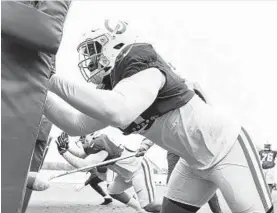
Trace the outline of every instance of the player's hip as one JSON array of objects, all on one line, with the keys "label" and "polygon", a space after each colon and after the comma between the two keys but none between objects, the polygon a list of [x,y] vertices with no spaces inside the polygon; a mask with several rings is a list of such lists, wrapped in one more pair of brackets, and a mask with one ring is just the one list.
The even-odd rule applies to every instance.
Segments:
[{"label": "player's hip", "polygon": [[206,104],[195,95],[189,103],[179,109],[175,110],[164,115],[160,118],[158,118],[150,129],[146,131],[145,136],[147,137],[155,143],[168,150],[171,151],[185,159],[190,166],[203,169],[211,166],[226,155],[235,142],[241,127],[231,119],[219,113],[209,105]]},{"label": "player's hip", "polygon": [[143,158],[138,159],[140,160],[134,162],[130,161],[129,163],[125,162],[126,163],[118,163],[114,165],[113,165],[111,169],[124,179],[125,182],[129,182],[131,181],[133,177],[138,175],[143,174],[144,171],[151,171],[150,169],[152,168],[149,161]]}]

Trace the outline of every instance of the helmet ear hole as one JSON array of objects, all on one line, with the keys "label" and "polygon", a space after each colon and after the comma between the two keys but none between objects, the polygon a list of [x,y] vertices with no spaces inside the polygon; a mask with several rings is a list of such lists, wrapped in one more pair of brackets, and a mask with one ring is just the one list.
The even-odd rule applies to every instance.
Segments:
[{"label": "helmet ear hole", "polygon": [[124,45],[124,43],[120,43],[116,45],[112,48],[119,50],[117,49],[121,49]]}]

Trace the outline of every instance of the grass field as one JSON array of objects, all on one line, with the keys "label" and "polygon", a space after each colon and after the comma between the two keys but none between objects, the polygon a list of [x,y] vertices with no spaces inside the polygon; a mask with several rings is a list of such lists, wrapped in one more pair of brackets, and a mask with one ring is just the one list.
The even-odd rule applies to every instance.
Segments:
[{"label": "grass field", "polygon": [[[85,188],[79,192],[75,191],[75,184],[69,183],[53,183],[49,189],[45,191],[41,192],[33,192],[27,212],[28,213],[135,213],[134,210],[123,205],[116,201],[112,204],[108,206],[98,206],[103,201],[101,197],[93,190],[89,187]],[[162,200],[163,195],[165,188],[164,186],[157,186],[158,199]],[[220,204],[222,205],[224,213],[229,213],[230,211],[225,202],[220,198]],[[208,206],[204,205],[198,213],[209,213],[211,212]],[[274,203],[277,204],[277,192],[274,192],[273,196],[274,198]],[[132,193],[132,191],[129,192]]]}]

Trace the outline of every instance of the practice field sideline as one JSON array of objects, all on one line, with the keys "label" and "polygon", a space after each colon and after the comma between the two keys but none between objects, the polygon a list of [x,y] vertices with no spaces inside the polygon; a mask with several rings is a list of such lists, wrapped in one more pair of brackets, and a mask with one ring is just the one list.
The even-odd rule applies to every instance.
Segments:
[{"label": "practice field sideline", "polygon": [[[88,186],[79,192],[75,191],[75,184],[69,183],[64,184],[58,183],[53,183],[49,189],[45,191],[41,192],[33,192],[33,194],[28,208],[27,213],[136,213],[133,209],[126,207],[122,204],[116,201],[112,204],[108,206],[99,206],[98,204],[103,201],[99,195],[93,190]],[[165,188],[164,186],[158,186],[157,189],[158,199],[161,200],[164,192]],[[223,209],[224,213],[231,213],[224,201],[220,198],[220,204],[222,204]],[[198,213],[210,213],[209,207],[206,204]],[[277,192],[275,191],[273,195],[273,199],[276,207],[277,207]],[[132,191],[129,192],[132,193]]]}]

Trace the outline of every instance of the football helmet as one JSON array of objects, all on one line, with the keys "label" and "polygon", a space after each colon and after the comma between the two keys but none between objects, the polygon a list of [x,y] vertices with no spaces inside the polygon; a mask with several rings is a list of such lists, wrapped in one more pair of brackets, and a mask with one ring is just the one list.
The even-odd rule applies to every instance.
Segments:
[{"label": "football helmet", "polygon": [[264,149],[267,150],[271,150],[271,144],[267,143],[268,144],[264,144]]},{"label": "football helmet", "polygon": [[105,20],[104,27],[99,29],[92,30],[84,35],[82,42],[78,46],[77,50],[79,54],[79,61],[78,66],[84,78],[87,82],[91,82],[97,85],[101,84],[104,77],[110,74],[114,66],[117,57],[123,48],[127,46],[136,42],[138,36],[129,31],[128,23],[123,21],[118,21],[113,24],[110,20]]}]

